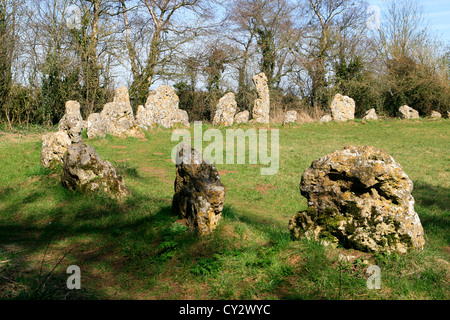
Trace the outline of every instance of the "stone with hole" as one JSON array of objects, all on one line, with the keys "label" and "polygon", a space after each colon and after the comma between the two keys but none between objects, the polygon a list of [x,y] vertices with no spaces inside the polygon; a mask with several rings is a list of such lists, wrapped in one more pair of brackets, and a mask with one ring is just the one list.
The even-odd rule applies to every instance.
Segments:
[{"label": "stone with hole", "polygon": [[308,204],[308,210],[296,214],[290,221],[289,227],[292,237],[297,238],[302,236],[335,245],[339,243],[346,248],[352,248],[362,251],[371,252],[404,253],[413,249],[423,249],[424,243],[424,232],[419,217],[414,208],[415,201],[411,193],[413,189],[413,183],[401,166],[386,152],[370,146],[360,147],[350,146],[325,156],[313,162],[310,168],[306,169],[302,177],[300,185],[301,194],[306,197]]}]

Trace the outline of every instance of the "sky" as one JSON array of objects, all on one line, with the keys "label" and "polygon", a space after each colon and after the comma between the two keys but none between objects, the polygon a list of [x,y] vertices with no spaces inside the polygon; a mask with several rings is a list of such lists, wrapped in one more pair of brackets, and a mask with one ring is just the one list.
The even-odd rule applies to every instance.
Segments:
[{"label": "sky", "polygon": [[[429,24],[430,30],[435,35],[441,40],[448,46],[450,45],[450,0],[418,0],[419,5],[423,7],[425,18],[429,20]],[[383,8],[383,0],[367,0],[371,5],[378,6]]]}]

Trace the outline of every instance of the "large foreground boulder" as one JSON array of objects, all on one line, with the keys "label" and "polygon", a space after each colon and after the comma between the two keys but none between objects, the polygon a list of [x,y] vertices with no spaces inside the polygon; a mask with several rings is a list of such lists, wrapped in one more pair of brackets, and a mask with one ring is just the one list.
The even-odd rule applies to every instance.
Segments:
[{"label": "large foreground boulder", "polygon": [[406,105],[399,107],[399,117],[402,119],[419,119],[419,112],[416,110]]},{"label": "large foreground boulder", "polygon": [[61,162],[62,165],[64,155],[67,150],[72,143],[68,135],[65,131],[59,131],[44,135],[42,138],[41,159],[41,165],[46,168],[53,167]]},{"label": "large foreground boulder", "polygon": [[344,122],[350,120],[355,120],[355,103],[353,99],[347,96],[344,96],[340,94],[336,94],[331,104],[331,108],[332,116],[335,121],[340,121]]},{"label": "large foreground boulder", "polygon": [[225,188],[221,181],[216,167],[203,158],[196,150],[189,145],[184,144],[180,146],[177,151],[176,168],[175,193],[173,198],[172,207],[173,211],[186,221],[189,226],[201,234],[209,233],[215,229],[220,220],[225,200]]},{"label": "large foreground boulder", "polygon": [[263,72],[254,76],[253,79],[258,96],[254,103],[253,112],[253,122],[257,123],[261,123],[270,124],[270,98],[268,82],[267,76]]},{"label": "large foreground boulder", "polygon": [[413,183],[397,162],[385,152],[370,146],[362,147],[355,147],[351,146],[334,152],[315,161],[303,174],[300,185],[301,194],[307,198],[309,210],[300,212],[291,219],[289,226],[292,237],[297,238],[303,236],[330,244],[340,244],[346,247],[368,252],[397,252],[404,253],[411,249],[422,249],[424,245],[424,232],[418,215],[414,209],[414,199],[411,193],[413,189]]},{"label": "large foreground boulder", "polygon": [[234,118],[237,110],[237,103],[235,99],[235,94],[231,92],[221,98],[218,103],[216,108],[216,112],[213,121],[213,125],[232,126],[234,122]]},{"label": "large foreground boulder", "polygon": [[126,187],[122,176],[118,175],[115,169],[109,161],[103,161],[92,146],[82,143],[77,143],[70,146],[64,156],[63,163],[63,171],[61,177],[62,185],[70,190],[85,193],[91,193],[101,191],[111,195],[114,198],[121,198],[129,193]]}]

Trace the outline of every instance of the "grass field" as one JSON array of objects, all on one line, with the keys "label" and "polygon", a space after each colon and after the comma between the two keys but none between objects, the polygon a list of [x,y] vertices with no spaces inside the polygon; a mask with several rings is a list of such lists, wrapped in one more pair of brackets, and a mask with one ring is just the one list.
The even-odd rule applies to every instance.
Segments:
[{"label": "grass field", "polygon": [[[261,165],[216,165],[227,191],[223,218],[218,228],[210,235],[200,237],[188,231],[171,212],[175,166],[170,159],[172,149],[178,142],[171,142],[172,131],[158,128],[146,134],[146,139],[109,137],[85,141],[96,148],[102,159],[111,161],[124,177],[133,194],[122,203],[101,195],[90,197],[72,193],[62,188],[59,177],[61,169],[47,170],[40,167],[40,156],[42,129],[7,131],[0,131],[0,299],[298,299],[450,299],[450,120],[391,120],[364,123],[360,122],[271,126],[280,129],[280,170],[276,176],[260,176]],[[297,211],[306,209],[306,200],[299,193],[299,183],[303,172],[314,160],[347,145],[371,145],[385,150],[397,160],[414,182],[415,207],[424,228],[426,242],[424,250],[403,255],[375,255],[341,248],[333,249],[306,240],[292,241],[287,228],[289,220]],[[366,285],[367,278],[366,269],[371,263],[381,267],[381,290],[369,290]],[[66,289],[67,269],[72,264],[81,268],[81,290]],[[353,263],[339,261],[339,255],[358,257]]]}]

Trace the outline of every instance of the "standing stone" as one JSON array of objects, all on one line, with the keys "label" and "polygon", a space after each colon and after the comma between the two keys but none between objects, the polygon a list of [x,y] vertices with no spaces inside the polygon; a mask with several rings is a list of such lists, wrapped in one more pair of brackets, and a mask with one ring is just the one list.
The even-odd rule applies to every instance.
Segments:
[{"label": "standing stone", "polygon": [[181,109],[177,109],[175,115],[174,123],[180,123],[188,127],[190,126],[189,120],[189,116],[187,112],[187,111]]},{"label": "standing stone", "polygon": [[397,252],[404,253],[411,249],[423,249],[424,243],[424,232],[418,215],[414,209],[415,202],[411,193],[413,189],[413,183],[397,162],[385,152],[370,146],[362,147],[351,146],[334,152],[315,161],[303,174],[300,185],[301,194],[307,198],[309,210],[297,213],[290,221],[289,228],[293,237],[297,238],[303,236],[330,244],[340,243],[345,247],[370,252]]},{"label": "standing stone", "polygon": [[439,112],[435,111],[432,111],[431,114],[430,118],[431,117],[433,119],[441,119],[442,117],[442,116]]},{"label": "standing stone", "polygon": [[366,112],[364,118],[363,116],[363,120],[378,120],[378,117],[374,108],[371,109],[367,111]]},{"label": "standing stone", "polygon": [[218,125],[229,126],[233,125],[235,116],[237,109],[237,102],[235,101],[235,97],[234,93],[230,92],[221,98],[216,106],[216,110],[215,115],[213,121],[213,125]]},{"label": "standing stone", "polygon": [[65,131],[60,131],[56,132],[47,134],[42,137],[41,160],[41,165],[48,168],[63,162],[63,158],[65,153],[69,147],[72,143],[68,135]]},{"label": "standing stone", "polygon": [[113,102],[118,103],[130,104],[130,101],[128,89],[124,86],[120,87],[122,88],[117,89],[114,97]]},{"label": "standing stone", "polygon": [[297,111],[293,110],[289,110],[291,111],[287,111],[287,113],[285,115],[284,124],[291,123],[293,123],[297,122]]},{"label": "standing stone", "polygon": [[257,123],[261,123],[270,124],[270,97],[267,77],[263,72],[254,76],[253,79],[258,95],[258,99],[255,100],[253,111],[253,121]]},{"label": "standing stone", "polygon": [[58,127],[58,131],[64,131],[69,137],[73,143],[77,143],[82,141],[82,130],[83,120],[80,111],[80,104],[76,101],[67,101],[65,107],[65,113],[59,122]]},{"label": "standing stone", "polygon": [[234,120],[236,124],[248,123],[249,121],[250,114],[249,111],[245,110],[237,114],[236,115]]},{"label": "standing stone", "polygon": [[139,137],[144,134],[136,124],[134,117],[132,108],[130,103],[128,91],[126,87],[121,87],[116,91],[113,102],[105,104],[100,114],[93,114],[88,117],[88,139],[97,136],[103,137],[107,134],[120,137],[131,136]]},{"label": "standing stone", "polygon": [[[187,113],[179,109],[179,98],[176,94],[174,89],[171,86],[163,85],[149,95],[146,103],[145,108],[150,110],[153,118],[153,123],[157,124],[165,128],[171,128],[175,122],[180,122],[186,125],[190,125],[189,124]],[[149,126],[152,124],[146,123],[143,124]]]},{"label": "standing stone", "polygon": [[237,103],[235,99],[235,94],[231,92],[221,98],[217,104],[215,116],[213,120],[213,125],[232,126],[234,122],[234,118],[237,110]]},{"label": "standing stone", "polygon": [[155,124],[154,121],[153,112],[152,110],[141,105],[139,105],[136,114],[136,123],[137,125],[145,130],[148,130],[148,128],[152,128]]},{"label": "standing stone", "polygon": [[344,122],[349,120],[353,120],[355,117],[355,103],[353,99],[347,96],[344,96],[340,94],[336,94],[331,104],[331,108],[332,116],[335,121],[342,121]]},{"label": "standing stone", "polygon": [[135,125],[135,121],[132,108],[130,102],[127,87],[121,87],[116,91],[113,102],[108,103],[104,106],[102,112],[101,110],[100,116],[105,122],[106,128],[106,132],[114,136],[121,136],[126,135],[126,133],[131,127]]},{"label": "standing stone", "polygon": [[177,151],[177,158],[175,188],[175,193],[173,198],[172,207],[173,211],[182,218],[187,220],[187,224],[201,234],[209,233],[215,229],[221,218],[223,208],[225,199],[225,188],[221,181],[216,167],[202,158],[201,154],[189,145],[183,143]]},{"label": "standing stone", "polygon": [[324,115],[320,120],[319,122],[324,123],[330,122],[334,120],[333,119],[331,115]]},{"label": "standing stone", "polygon": [[416,110],[406,105],[399,107],[399,115],[401,119],[419,119],[419,112]]},{"label": "standing stone", "polygon": [[64,187],[70,190],[86,193],[90,193],[102,191],[110,195],[115,198],[121,198],[129,193],[126,187],[122,176],[118,175],[115,169],[109,161],[103,161],[92,146],[82,143],[77,143],[70,146],[65,155],[63,161],[63,171],[61,176],[61,180]]},{"label": "standing stone", "polygon": [[87,124],[87,137],[90,139],[95,137],[99,137],[104,138],[106,135],[107,131],[106,122],[101,116],[99,113],[93,113],[88,117]]}]

